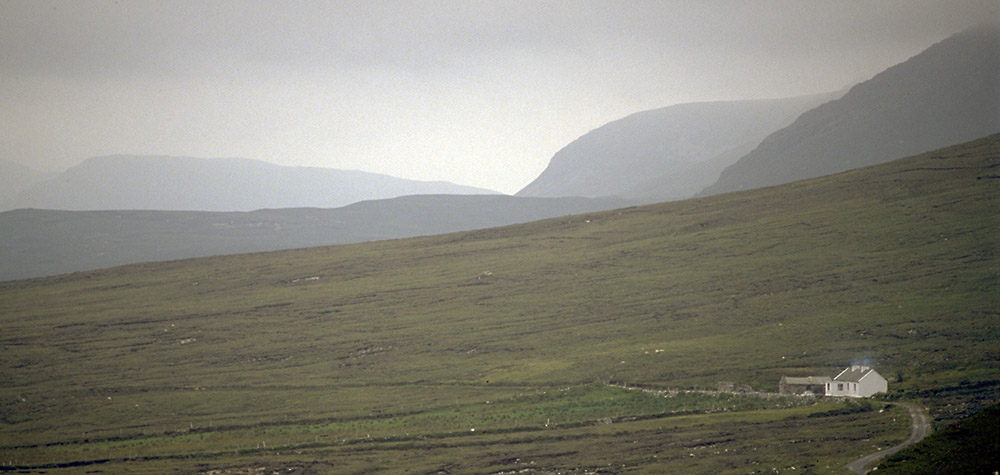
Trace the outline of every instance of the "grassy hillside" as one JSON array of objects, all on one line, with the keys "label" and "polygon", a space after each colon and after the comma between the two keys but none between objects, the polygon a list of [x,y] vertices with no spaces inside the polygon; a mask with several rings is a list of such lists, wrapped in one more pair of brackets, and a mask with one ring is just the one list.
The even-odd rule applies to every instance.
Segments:
[{"label": "grassy hillside", "polygon": [[879,466],[879,473],[899,474],[972,473],[993,473],[1000,468],[1000,405],[993,405],[934,434],[918,444],[890,457]]},{"label": "grassy hillside", "polygon": [[390,199],[366,201],[339,208],[296,208],[268,209],[249,212],[217,212],[137,210],[75,211],[27,209],[0,212],[0,280],[24,279],[143,262],[332,245],[438,234],[527,222],[557,216],[617,208],[630,204],[621,200],[574,198],[527,198],[502,195],[414,195]]},{"label": "grassy hillside", "polygon": [[903,408],[694,392],[657,393],[612,387],[608,382],[657,389],[707,389],[729,380],[773,392],[781,375],[830,374],[854,360],[869,359],[890,381],[890,397],[913,398],[930,405],[938,419],[954,418],[1000,398],[998,257],[1000,134],[985,139],[875,167],[773,188],[448,235],[364,244],[136,265],[49,278],[0,283],[0,425],[0,467],[65,467],[69,470],[244,471],[259,468],[304,472],[392,470],[474,472],[528,470],[737,472],[805,469],[817,473],[841,473],[844,462],[907,438],[909,423]]}]

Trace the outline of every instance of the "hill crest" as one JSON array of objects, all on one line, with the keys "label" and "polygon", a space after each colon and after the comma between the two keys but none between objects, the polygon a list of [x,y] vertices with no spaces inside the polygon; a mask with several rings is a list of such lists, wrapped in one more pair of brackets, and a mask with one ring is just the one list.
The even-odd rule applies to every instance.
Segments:
[{"label": "hill crest", "polygon": [[428,182],[402,179],[375,173],[324,168],[283,166],[261,161],[241,158],[205,158],[162,156],[109,155],[91,158],[53,178],[35,185],[3,203],[3,209],[34,208],[69,210],[172,210],[199,211],[251,211],[256,209],[309,207],[336,208],[360,201],[418,194],[497,194],[493,191],[443,182]]}]

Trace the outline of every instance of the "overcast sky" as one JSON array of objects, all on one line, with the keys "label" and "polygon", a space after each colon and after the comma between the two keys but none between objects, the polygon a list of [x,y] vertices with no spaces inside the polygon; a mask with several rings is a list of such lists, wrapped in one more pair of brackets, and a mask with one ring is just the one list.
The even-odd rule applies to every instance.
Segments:
[{"label": "overcast sky", "polygon": [[252,158],[282,164],[365,170],[421,180],[444,180],[514,193],[539,175],[557,150],[588,131],[633,112],[693,101],[781,97],[837,90],[869,78],[954,33],[988,19],[1000,19],[1000,3],[995,0],[747,1],[473,1],[160,1],[0,0],[0,158],[45,170],[62,170],[92,156],[120,153]]}]

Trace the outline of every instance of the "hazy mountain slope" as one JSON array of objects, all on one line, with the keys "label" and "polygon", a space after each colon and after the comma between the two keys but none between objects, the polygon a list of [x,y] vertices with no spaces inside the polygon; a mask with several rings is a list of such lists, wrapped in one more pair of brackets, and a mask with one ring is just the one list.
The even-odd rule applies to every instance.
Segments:
[{"label": "hazy mountain slope", "polygon": [[[708,102],[683,104],[637,113],[609,123],[582,136],[555,154],[544,172],[516,195],[521,196],[586,196],[591,197],[617,195],[632,198],[641,196],[646,200],[659,201],[688,197],[716,179],[720,167],[707,162],[735,149],[742,150],[754,147],[768,134],[787,125],[803,112],[840,95],[837,93],[772,100]],[[701,164],[707,164],[704,171],[697,170]]]},{"label": "hazy mountain slope", "polygon": [[128,156],[117,155],[92,158],[50,180],[38,184],[4,203],[5,209],[34,208],[73,210],[132,209],[222,211],[247,211],[266,208],[315,207],[331,208],[343,206],[358,201],[416,194],[474,194],[495,192],[443,182],[421,182],[365,172],[306,167],[286,167],[253,160],[233,158],[207,159],[186,157]]},{"label": "hazy mountain slope", "polygon": [[128,210],[102,211],[69,211],[22,209],[0,213],[0,280],[17,279],[108,267],[121,264],[369,241],[417,236],[492,227],[624,206],[624,201],[577,198],[520,198],[503,195],[417,195],[384,200],[366,201],[335,209],[306,208],[261,210],[250,212],[212,212]]},{"label": "hazy mountain slope", "polygon": [[[0,282],[0,418],[0,459],[9,471],[102,471],[108,473],[175,473],[256,471],[290,473],[466,473],[535,472],[740,473],[796,466],[796,473],[834,471],[856,457],[907,438],[910,424],[902,407],[839,401],[686,393],[728,380],[773,392],[781,376],[833,374],[854,359],[869,357],[889,382],[889,395],[924,404],[939,422],[995,402],[1000,392],[1000,318],[997,301],[1000,237],[1000,134],[985,139],[873,167],[777,187],[432,237],[127,266],[34,280]],[[675,391],[657,395],[606,386],[610,382]]]},{"label": "hazy mountain slope", "polygon": [[982,136],[1000,131],[1000,29],[981,28],[954,35],[901,64],[897,65],[854,87],[843,97],[801,115],[793,124],[769,136],[752,152],[724,171],[717,182],[699,194],[706,195],[779,184],[871,165]]},{"label": "hazy mountain slope", "polygon": [[0,204],[16,195],[18,193],[32,186],[37,183],[53,177],[55,173],[38,171],[10,161],[0,160]]},{"label": "hazy mountain slope", "polygon": [[[742,145],[724,152],[703,162],[678,168],[663,175],[648,179],[624,192],[620,195],[632,197],[639,202],[648,203],[691,197],[705,186],[716,181],[723,170],[754,149],[758,143],[748,142]],[[672,189],[677,191],[677,195],[664,194],[666,189],[664,184],[673,184]]]}]

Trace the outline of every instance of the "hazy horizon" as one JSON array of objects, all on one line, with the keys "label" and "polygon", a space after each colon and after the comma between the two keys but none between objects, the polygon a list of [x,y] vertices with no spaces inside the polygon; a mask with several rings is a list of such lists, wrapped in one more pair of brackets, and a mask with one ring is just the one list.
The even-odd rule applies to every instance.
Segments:
[{"label": "hazy horizon", "polygon": [[63,170],[94,156],[121,154],[248,158],[283,165],[359,170],[424,181],[440,180],[513,194],[539,175],[556,151],[590,130],[635,112],[686,102],[787,97],[833,91],[861,82],[959,31],[1000,16],[1000,7],[993,1],[938,2],[934,1],[770,2],[765,5],[734,2],[404,2],[374,5],[369,2],[293,3],[248,2],[6,1],[0,8],[0,158],[46,171]]}]

